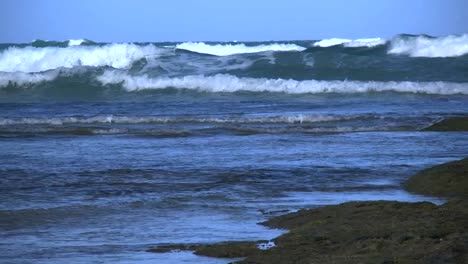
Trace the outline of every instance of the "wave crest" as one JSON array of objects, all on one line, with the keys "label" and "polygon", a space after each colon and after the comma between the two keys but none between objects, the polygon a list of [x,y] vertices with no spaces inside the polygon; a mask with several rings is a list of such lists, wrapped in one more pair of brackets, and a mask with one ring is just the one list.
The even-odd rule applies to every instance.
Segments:
[{"label": "wave crest", "polygon": [[313,46],[318,47],[329,47],[338,45],[342,45],[345,47],[373,47],[386,44],[386,40],[385,40],[381,38],[374,38],[358,39],[354,40],[337,38],[333,38],[329,39],[325,39],[314,43]]},{"label": "wave crest", "polygon": [[71,46],[78,46],[86,42],[86,40],[84,39],[72,39],[68,40],[68,45]]},{"label": "wave crest", "polygon": [[354,115],[344,116],[316,114],[287,114],[283,115],[278,115],[230,117],[231,116],[221,117],[214,117],[168,116],[124,116],[104,115],[85,117],[64,117],[44,118],[38,117],[16,118],[4,118],[0,117],[0,126],[25,125],[46,125],[55,126],[70,125],[93,124],[99,124],[103,125],[108,124],[160,124],[183,123],[205,123],[234,124],[283,124],[306,123],[331,122],[336,121],[347,121],[355,119],[360,119],[371,118],[374,116],[368,115]]},{"label": "wave crest", "polygon": [[391,42],[390,47],[388,52],[391,54],[401,54],[408,55],[412,57],[456,57],[468,54],[468,34],[463,34],[465,35],[457,36],[453,35],[444,37],[434,38],[426,36],[401,36],[394,38]]},{"label": "wave crest", "polygon": [[71,68],[79,66],[90,66],[94,67],[107,66],[115,68],[127,68],[135,61],[149,57],[159,57],[165,50],[157,47],[151,44],[143,46],[132,44],[110,44],[102,46],[71,46],[66,48],[54,47],[43,47],[39,48],[33,47],[11,47],[5,50],[0,53],[0,71],[7,72],[40,72],[60,68]]},{"label": "wave crest", "polygon": [[23,86],[42,82],[51,81],[55,79],[59,75],[58,71],[48,71],[50,72],[39,73],[35,73],[13,72],[0,72],[0,87],[5,87],[9,85],[14,85]]},{"label": "wave crest", "polygon": [[244,44],[223,44],[211,45],[201,42],[194,43],[192,42],[185,42],[187,43],[177,44],[176,48],[190,51],[199,53],[215,55],[220,56],[224,56],[236,54],[249,53],[254,53],[266,51],[302,51],[306,49],[306,48],[293,44],[275,44],[252,46],[247,46]]},{"label": "wave crest", "polygon": [[168,88],[187,89],[208,92],[236,92],[240,91],[257,92],[279,92],[293,94],[316,93],[358,93],[391,91],[396,92],[435,94],[468,94],[468,83],[432,82],[413,82],[405,81],[401,82],[353,81],[329,81],[307,80],[303,81],[280,79],[252,78],[242,78],[225,74],[219,74],[212,76],[195,75],[189,76],[169,78],[170,77],[155,78],[151,78],[146,75],[133,76],[121,71],[109,70],[96,78],[104,85],[111,84],[121,84],[123,88],[129,91],[134,91],[148,89],[164,89]]}]

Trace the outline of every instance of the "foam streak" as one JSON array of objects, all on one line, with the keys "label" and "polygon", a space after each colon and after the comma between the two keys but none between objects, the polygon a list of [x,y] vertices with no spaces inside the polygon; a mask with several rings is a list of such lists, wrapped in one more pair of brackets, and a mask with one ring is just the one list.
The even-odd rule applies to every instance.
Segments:
[{"label": "foam streak", "polygon": [[411,82],[407,81],[401,82],[353,81],[327,81],[309,80],[303,81],[280,79],[252,78],[241,78],[230,75],[222,74],[211,76],[196,75],[172,78],[165,77],[161,78],[151,78],[145,75],[137,76],[133,76],[119,71],[109,70],[97,78],[103,84],[121,84],[126,90],[131,91],[150,89],[163,89],[167,88],[188,89],[209,92],[236,92],[240,91],[261,92],[278,92],[294,94],[315,93],[352,93],[383,92],[388,91],[412,93],[441,94],[468,94],[468,83],[432,82]]}]

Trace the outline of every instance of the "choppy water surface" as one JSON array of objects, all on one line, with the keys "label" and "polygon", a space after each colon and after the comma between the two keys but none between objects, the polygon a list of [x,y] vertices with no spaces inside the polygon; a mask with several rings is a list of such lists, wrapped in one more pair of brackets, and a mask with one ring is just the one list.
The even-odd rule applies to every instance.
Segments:
[{"label": "choppy water surface", "polygon": [[226,261],[197,257],[188,252],[154,254],[144,252],[151,246],[169,243],[201,243],[234,240],[270,239],[282,233],[255,224],[272,216],[298,209],[355,200],[391,200],[414,201],[432,199],[406,193],[400,186],[411,174],[425,167],[468,156],[468,134],[464,132],[424,132],[420,130],[447,116],[465,116],[468,112],[468,93],[466,36],[433,37],[401,35],[389,40],[380,39],[303,41],[251,43],[95,43],[87,40],[58,42],[37,41],[27,44],[2,44],[0,48],[0,234],[0,260],[4,263],[226,263]]}]

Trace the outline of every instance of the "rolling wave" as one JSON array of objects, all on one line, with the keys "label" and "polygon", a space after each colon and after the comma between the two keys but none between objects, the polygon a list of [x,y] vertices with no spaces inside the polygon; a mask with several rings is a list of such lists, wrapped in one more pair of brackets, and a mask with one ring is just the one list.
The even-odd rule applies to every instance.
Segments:
[{"label": "rolling wave", "polygon": [[468,94],[468,83],[434,82],[413,82],[405,81],[401,82],[353,81],[329,81],[307,80],[303,81],[280,79],[252,78],[242,78],[230,75],[223,74],[219,74],[212,76],[197,75],[171,78],[167,77],[157,78],[152,78],[145,75],[133,76],[121,71],[109,70],[96,78],[104,85],[115,84],[119,84],[128,91],[135,91],[149,89],[164,89],[168,88],[187,89],[205,92],[237,92],[241,91],[252,92],[276,92],[292,94],[337,93],[357,93],[380,92],[386,92],[390,91],[394,92],[436,94],[442,94],[446,95],[455,94]]},{"label": "rolling wave", "polygon": [[345,47],[373,47],[386,44],[387,41],[381,38],[374,38],[358,39],[354,40],[348,39],[334,38],[330,38],[332,39],[325,39],[314,43],[313,46],[318,47],[322,47],[322,48],[334,46],[338,45],[342,45]]},{"label": "rolling wave", "polygon": [[436,38],[422,35],[420,36],[400,36],[395,38],[391,41],[389,50],[388,51],[389,54],[399,54],[408,55],[412,57],[428,57],[432,58],[439,57],[453,57],[462,56],[468,53],[468,34],[463,34],[465,35],[457,36],[453,35],[449,36]]},{"label": "rolling wave", "polygon": [[29,46],[41,48],[46,47],[61,47],[63,48],[71,46],[76,46],[85,45],[89,46],[93,45],[97,45],[97,43],[87,39],[71,39],[63,41],[53,41],[37,39],[33,41],[30,45],[24,45],[24,44],[21,46]]},{"label": "rolling wave", "polygon": [[85,91],[98,91],[110,88],[116,91],[120,89],[125,92],[148,91],[162,91],[168,89],[179,89],[197,92],[224,93],[246,92],[263,93],[310,94],[328,94],[332,93],[343,94],[386,92],[451,95],[459,94],[468,95],[468,83],[437,81],[422,82],[412,81],[368,81],[346,80],[304,80],[239,77],[227,74],[206,75],[190,75],[178,77],[151,77],[147,74],[133,75],[121,70],[108,70],[91,73],[85,69],[81,73],[61,70],[54,70],[41,73],[24,73],[20,72],[8,73],[0,73],[0,88],[6,88],[27,91],[34,95],[35,88],[50,89],[54,87],[55,91],[70,91],[74,89],[73,94],[77,95],[81,89]]},{"label": "rolling wave", "polygon": [[0,53],[0,72],[41,72],[53,69],[62,68],[71,68],[81,66],[89,66],[96,67],[109,66],[115,68],[126,68],[132,65],[132,63],[138,60],[150,57],[152,58],[161,56],[166,51],[151,44],[143,46],[132,44],[109,44],[102,46],[71,46],[66,48],[54,47],[46,47],[42,48],[30,47],[10,47]]},{"label": "rolling wave", "polygon": [[[304,51],[311,53],[310,47],[319,47],[329,51],[330,55],[338,56],[343,51],[331,48],[338,45],[347,48],[372,48],[378,46],[384,46],[387,54],[377,53],[367,54],[368,56],[375,57],[399,55],[406,55],[412,57],[426,57],[430,58],[449,57],[459,57],[468,53],[468,34],[458,36],[454,35],[436,38],[423,35],[419,36],[403,35],[397,36],[389,41],[379,38],[357,39],[356,40],[335,38],[312,42],[268,43],[225,43],[209,44],[201,42],[190,42],[168,45],[153,43],[140,44],[134,43],[106,44],[98,44],[85,39],[69,40],[61,42],[37,40],[30,44],[10,45],[0,50],[0,72],[41,72],[61,68],[71,68],[83,66],[96,67],[110,67],[118,69],[127,69],[142,59],[161,60],[161,56],[169,54],[173,55],[175,50],[185,50],[202,54],[207,54],[219,56],[226,56],[236,54],[249,54],[267,51],[292,51],[300,53]],[[191,61],[184,61],[187,67],[191,66]],[[290,54],[286,56],[294,57],[298,55]]]},{"label": "rolling wave", "polygon": [[71,46],[78,46],[86,42],[86,40],[84,39],[72,39],[68,40],[68,45]]},{"label": "rolling wave", "polygon": [[323,114],[313,114],[309,113],[295,114],[274,115],[210,116],[120,116],[108,115],[73,117],[34,117],[12,118],[0,118],[0,135],[58,134],[87,135],[108,135],[119,134],[156,137],[161,138],[176,137],[203,136],[230,133],[237,135],[272,134],[297,133],[339,133],[393,131],[416,131],[433,122],[433,118],[392,117],[368,113],[349,115]]},{"label": "rolling wave", "polygon": [[13,72],[0,72],[0,87],[5,87],[10,85],[25,86],[48,81],[48,82],[52,81],[58,77],[59,73],[58,71],[48,71],[50,72],[39,73],[35,73]]},{"label": "rolling wave", "polygon": [[306,49],[306,48],[299,46],[295,44],[277,44],[279,43],[272,44],[253,46],[247,46],[244,44],[218,44],[214,45],[206,44],[202,42],[195,43],[190,42],[178,44],[176,47],[178,49],[186,50],[199,53],[208,54],[219,56],[224,56],[236,54],[249,53],[254,53],[268,51],[302,51]]},{"label": "rolling wave", "polygon": [[[108,89],[127,91],[173,89],[183,89],[199,92],[275,92],[291,94],[393,92],[436,94],[467,94],[468,79],[467,74],[468,35],[438,37],[399,35],[388,41],[380,38],[356,39],[340,39],[336,38],[314,41],[228,43],[224,42],[218,43],[189,42],[181,43],[126,43],[114,44],[96,43],[85,39],[69,40],[60,42],[39,40],[26,44],[11,44],[0,45],[0,85],[2,96],[14,95],[18,88],[29,88],[54,89],[53,95],[65,89],[71,94],[80,95],[80,91],[87,90],[91,96],[92,91]],[[176,52],[182,50],[191,52]]]},{"label": "rolling wave", "polygon": [[281,124],[310,123],[340,121],[347,121],[357,119],[380,118],[370,115],[356,115],[342,116],[332,115],[310,114],[294,114],[290,115],[264,116],[224,117],[200,117],[180,116],[176,117],[166,116],[125,116],[103,115],[88,117],[52,117],[43,118],[39,117],[17,118],[6,118],[0,117],[0,126],[25,125],[48,125],[57,126],[77,124],[157,124],[180,123],[193,123],[244,124]]},{"label": "rolling wave", "polygon": [[374,132],[379,132],[418,131],[419,127],[389,125],[387,126],[378,125],[374,126],[364,126],[342,126],[320,127],[311,127],[309,128],[300,126],[288,127],[246,127],[226,126],[192,129],[161,129],[121,128],[101,128],[79,127],[62,128],[60,127],[36,128],[18,129],[13,128],[3,129],[0,126],[0,135],[58,135],[56,134],[65,135],[88,136],[99,135],[124,135],[139,136],[157,138],[172,138],[198,136],[207,136],[221,134],[230,134],[242,136],[262,134],[286,134],[290,133],[313,134],[336,133]]}]

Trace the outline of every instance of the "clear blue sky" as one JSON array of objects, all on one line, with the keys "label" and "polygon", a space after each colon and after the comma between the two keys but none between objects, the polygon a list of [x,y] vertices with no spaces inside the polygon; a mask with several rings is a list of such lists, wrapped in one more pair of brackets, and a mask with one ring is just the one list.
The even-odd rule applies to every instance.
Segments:
[{"label": "clear blue sky", "polygon": [[0,0],[0,42],[29,42],[35,39],[60,40],[85,38],[97,41],[119,42],[138,41],[259,40],[321,39],[335,37],[350,38],[373,37],[390,37],[399,33],[426,34],[437,35],[468,33],[468,0],[326,0],[322,1],[306,0],[144,0]]}]

